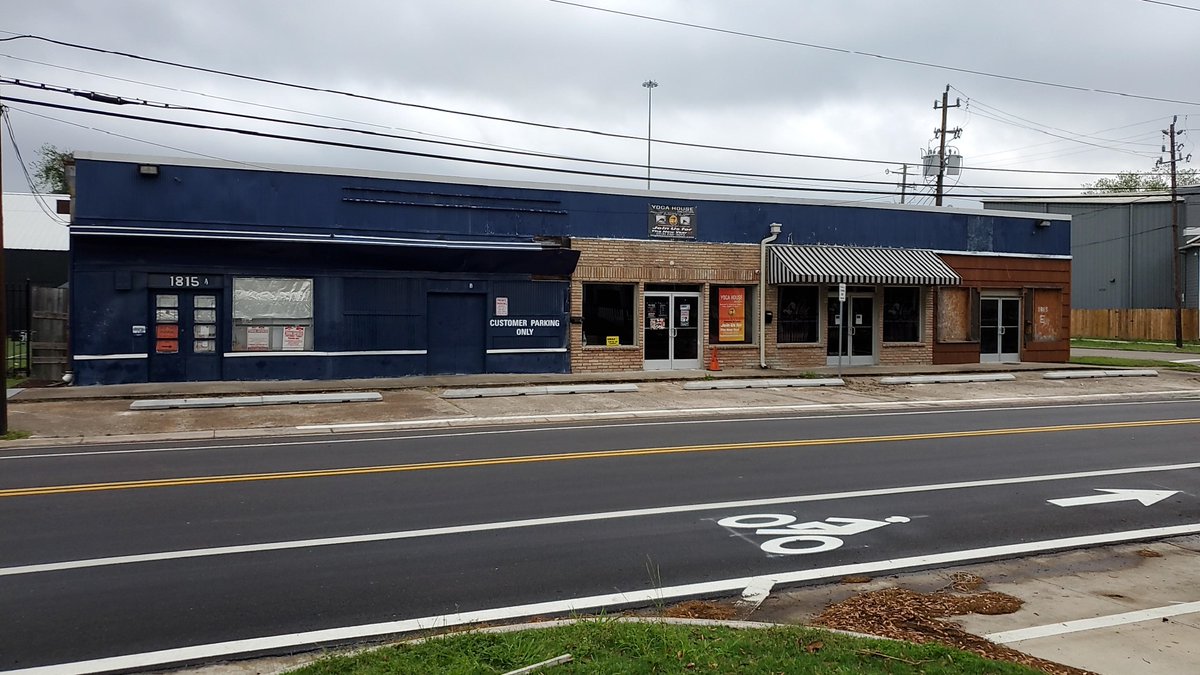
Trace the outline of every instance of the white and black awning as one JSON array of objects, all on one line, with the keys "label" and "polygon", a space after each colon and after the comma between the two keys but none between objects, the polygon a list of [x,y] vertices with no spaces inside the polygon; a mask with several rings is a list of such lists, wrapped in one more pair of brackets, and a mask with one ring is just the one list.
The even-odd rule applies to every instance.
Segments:
[{"label": "white and black awning", "polygon": [[804,245],[770,245],[768,249],[768,284],[818,283],[843,283],[861,285],[958,285],[963,280],[937,254],[929,250],[840,246]]}]

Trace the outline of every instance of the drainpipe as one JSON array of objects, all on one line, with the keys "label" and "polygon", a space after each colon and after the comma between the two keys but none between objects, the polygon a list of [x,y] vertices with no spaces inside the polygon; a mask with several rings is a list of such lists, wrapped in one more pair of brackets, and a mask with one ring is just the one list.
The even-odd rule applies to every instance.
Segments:
[{"label": "drainpipe", "polygon": [[769,226],[771,234],[760,241],[760,253],[758,305],[759,348],[760,368],[764,369],[768,367],[766,362],[765,343],[766,334],[765,321],[766,275],[766,255],[767,245],[777,239],[783,226],[779,223],[771,223]]}]

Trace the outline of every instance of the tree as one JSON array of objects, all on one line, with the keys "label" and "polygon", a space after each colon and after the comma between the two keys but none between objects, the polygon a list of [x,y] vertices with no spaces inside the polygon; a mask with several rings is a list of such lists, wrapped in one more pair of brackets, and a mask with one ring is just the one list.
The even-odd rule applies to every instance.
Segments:
[{"label": "tree", "polygon": [[34,186],[39,191],[57,194],[66,194],[70,192],[66,174],[66,164],[72,157],[72,151],[61,151],[52,144],[47,143],[42,145],[38,152],[38,158],[32,163]]},{"label": "tree", "polygon": [[[1168,165],[1164,164],[1157,167],[1149,174],[1134,171],[1126,172],[1118,172],[1115,178],[1102,178],[1092,183],[1083,184],[1088,194],[1140,192],[1165,192],[1170,190],[1170,173]],[[1196,168],[1178,168],[1176,174],[1177,186],[1193,185],[1200,183],[1200,177]]]}]

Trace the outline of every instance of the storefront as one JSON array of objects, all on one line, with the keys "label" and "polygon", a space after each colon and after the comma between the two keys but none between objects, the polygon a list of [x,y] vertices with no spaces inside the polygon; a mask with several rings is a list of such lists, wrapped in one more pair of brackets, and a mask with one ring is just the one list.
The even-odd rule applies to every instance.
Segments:
[{"label": "storefront", "polygon": [[600,192],[572,186],[463,182],[288,167],[258,169],[208,162],[80,154],[76,158],[71,243],[73,369],[80,384],[156,381],[355,378],[432,374],[693,370],[707,367],[715,354],[723,367],[815,368],[835,363],[858,365],[1006,360],[1065,360],[1069,318],[1069,219],[994,212],[619,191]]}]

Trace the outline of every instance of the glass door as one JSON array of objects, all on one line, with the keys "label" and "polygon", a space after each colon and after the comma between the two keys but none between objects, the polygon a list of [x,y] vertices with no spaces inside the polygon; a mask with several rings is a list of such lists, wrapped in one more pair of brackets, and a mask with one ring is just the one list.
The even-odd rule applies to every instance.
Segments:
[{"label": "glass door", "polygon": [[647,292],[644,297],[644,369],[650,370],[700,369],[700,295],[696,293],[664,292]]},{"label": "glass door", "polygon": [[[827,366],[837,366],[840,346],[841,365],[871,365],[875,364],[874,305],[874,295],[849,295],[845,302],[845,315],[843,320],[837,295],[833,295],[828,298],[828,313]],[[842,325],[844,319],[845,331]]]},{"label": "glass door", "polygon": [[980,332],[981,362],[1020,362],[1020,300],[1016,298],[985,298],[980,300]]}]

